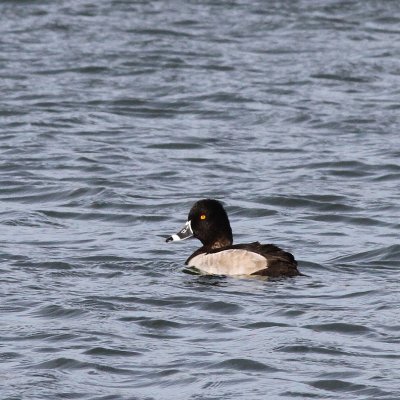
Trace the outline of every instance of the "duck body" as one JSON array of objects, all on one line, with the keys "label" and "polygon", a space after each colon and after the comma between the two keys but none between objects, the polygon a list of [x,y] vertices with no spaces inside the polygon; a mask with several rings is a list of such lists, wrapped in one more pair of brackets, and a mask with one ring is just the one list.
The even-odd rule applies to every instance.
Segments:
[{"label": "duck body", "polygon": [[253,243],[226,246],[218,249],[210,249],[208,250],[203,247],[194,252],[186,261],[186,265],[195,267],[201,271],[208,274],[227,275],[258,275],[274,277],[285,276],[294,276],[299,275],[297,268],[297,263],[292,255],[271,244],[260,244],[258,241]]},{"label": "duck body", "polygon": [[261,244],[257,242],[234,245],[232,233],[228,217],[221,203],[212,199],[204,199],[195,203],[189,213],[188,220],[185,226],[179,233],[168,238],[167,241],[183,240],[192,236],[197,237],[204,245],[194,252],[186,261],[186,265],[196,268],[206,274],[229,275],[257,275],[273,277],[292,277],[300,274],[297,268],[297,263],[293,255],[272,244]]}]

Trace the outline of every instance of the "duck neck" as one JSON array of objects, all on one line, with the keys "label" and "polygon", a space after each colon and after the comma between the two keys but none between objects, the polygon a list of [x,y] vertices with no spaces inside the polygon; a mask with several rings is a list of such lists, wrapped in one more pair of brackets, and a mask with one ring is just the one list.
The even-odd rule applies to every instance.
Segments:
[{"label": "duck neck", "polygon": [[224,237],[220,238],[209,244],[208,248],[209,247],[212,249],[217,249],[228,246],[232,245],[232,240],[228,238]]}]

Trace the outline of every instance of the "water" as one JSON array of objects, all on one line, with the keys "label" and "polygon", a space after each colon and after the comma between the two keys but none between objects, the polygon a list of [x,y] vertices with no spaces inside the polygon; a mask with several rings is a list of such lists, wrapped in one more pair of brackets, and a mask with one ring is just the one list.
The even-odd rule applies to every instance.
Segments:
[{"label": "water", "polygon": [[[400,3],[396,1],[172,1],[10,1],[0,3],[0,288],[0,391],[2,399],[286,399],[297,398],[354,399],[396,399],[400,397],[399,222]],[[236,243],[258,240],[275,243],[295,254],[304,277],[275,281],[197,276],[183,273],[184,261],[200,244],[195,241],[166,245],[163,238],[182,226],[192,203],[207,196],[223,200],[230,216]]]}]

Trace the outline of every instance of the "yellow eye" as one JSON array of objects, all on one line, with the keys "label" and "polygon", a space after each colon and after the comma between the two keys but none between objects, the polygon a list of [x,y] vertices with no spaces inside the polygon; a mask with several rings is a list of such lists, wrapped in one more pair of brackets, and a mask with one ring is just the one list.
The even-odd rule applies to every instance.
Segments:
[{"label": "yellow eye", "polygon": [[200,217],[201,220],[205,220],[206,219],[206,215],[204,214],[203,213]]}]

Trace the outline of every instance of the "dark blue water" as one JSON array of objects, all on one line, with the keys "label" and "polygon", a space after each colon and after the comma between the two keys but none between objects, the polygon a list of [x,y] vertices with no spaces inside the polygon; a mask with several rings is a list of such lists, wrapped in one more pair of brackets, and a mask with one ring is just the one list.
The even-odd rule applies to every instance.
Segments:
[{"label": "dark blue water", "polygon": [[[396,1],[122,1],[1,1],[0,5],[0,399],[147,399],[400,399],[400,246],[399,242],[400,124],[400,3]],[[259,241],[277,244],[294,254],[305,277],[274,281],[200,276],[183,273],[184,261],[199,244],[196,240],[167,245],[163,238],[181,227],[193,202],[206,196],[223,200],[231,219],[235,242]]]}]

